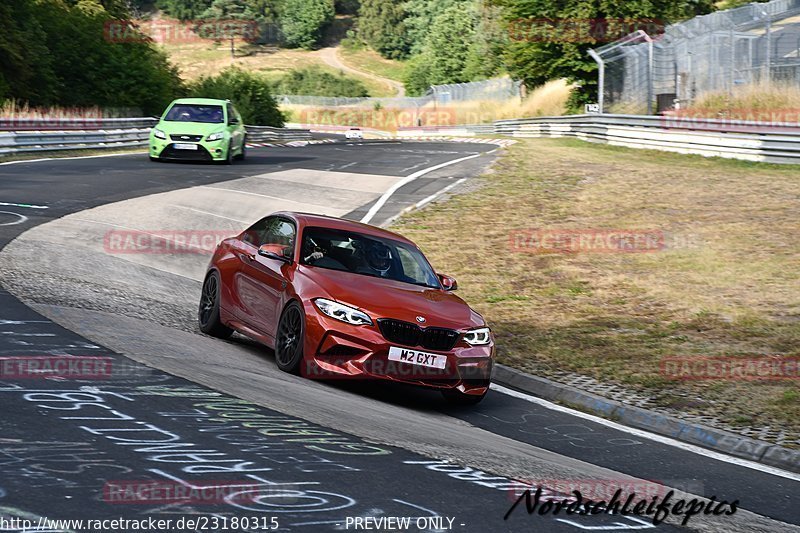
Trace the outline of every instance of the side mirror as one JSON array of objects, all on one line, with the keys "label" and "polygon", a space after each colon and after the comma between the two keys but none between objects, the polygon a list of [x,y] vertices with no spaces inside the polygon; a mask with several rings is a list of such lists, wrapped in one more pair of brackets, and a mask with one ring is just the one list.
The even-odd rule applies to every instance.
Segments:
[{"label": "side mirror", "polygon": [[437,274],[437,278],[438,277],[445,291],[455,291],[458,287],[456,279],[450,276],[442,274]]},{"label": "side mirror", "polygon": [[289,247],[277,244],[265,244],[259,247],[258,253],[260,256],[289,263],[291,263],[291,248]]}]

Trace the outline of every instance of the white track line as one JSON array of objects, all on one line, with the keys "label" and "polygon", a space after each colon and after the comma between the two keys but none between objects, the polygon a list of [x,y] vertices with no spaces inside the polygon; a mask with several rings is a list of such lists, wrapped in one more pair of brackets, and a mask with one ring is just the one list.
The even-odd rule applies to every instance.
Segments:
[{"label": "white track line", "polygon": [[19,160],[4,162],[0,163],[0,166],[5,165],[39,162],[43,161],[64,160],[86,159],[110,157],[133,155],[138,155],[148,153],[144,151],[138,151],[136,152],[131,152],[85,156],[63,157],[59,157],[43,158],[27,160]]},{"label": "white track line", "polygon": [[378,212],[385,204],[388,200],[397,190],[418,178],[433,171],[464,161],[484,155],[481,153],[480,153],[445,162],[416,172],[399,181],[384,193],[369,210],[365,216],[361,220],[362,223],[368,223]]},{"label": "white track line", "polygon": [[0,206],[6,206],[26,208],[39,209],[48,209],[48,206],[32,205],[29,204],[13,203],[0,202]]},{"label": "white track line", "polygon": [[551,410],[564,413],[600,424],[622,432],[674,447],[713,459],[748,468],[795,481],[800,481],[800,475],[774,467],[717,452],[670,438],[627,426],[596,416],[555,404],[543,399],[528,395],[493,383],[491,388],[501,393],[517,398],[525,400]]}]

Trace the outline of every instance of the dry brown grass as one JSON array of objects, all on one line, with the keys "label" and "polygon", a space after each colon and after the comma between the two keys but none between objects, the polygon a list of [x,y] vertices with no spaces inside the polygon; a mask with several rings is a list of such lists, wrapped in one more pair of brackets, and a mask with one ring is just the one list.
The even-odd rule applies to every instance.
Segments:
[{"label": "dry brown grass", "polygon": [[315,66],[323,67],[324,64],[315,52],[266,46],[253,45],[237,40],[235,46],[237,50],[235,59],[231,58],[229,42],[216,43],[212,41],[181,43],[171,43],[162,47],[172,61],[179,69],[183,79],[192,80],[204,75],[215,75],[231,65],[235,65],[246,70],[262,72],[287,72],[292,70]]},{"label": "dry brown grass", "polygon": [[[663,356],[800,356],[800,246],[796,238],[800,232],[797,199],[800,194],[800,173],[795,167],[764,165],[594,145],[575,140],[525,140],[511,148],[484,179],[482,189],[403,217],[394,228],[415,240],[439,269],[458,278],[462,295],[484,315],[497,333],[499,361],[534,373],[556,376],[562,371],[577,372],[654,394],[661,404],[720,417],[732,424],[778,423],[797,433],[800,428],[799,382],[671,381],[658,370]],[[533,228],[662,230],[668,247],[661,252],[642,254],[618,253],[538,254],[511,252],[510,232]]]},{"label": "dry brown grass", "polygon": [[487,101],[456,102],[445,106],[429,104],[418,108],[379,108],[367,106],[332,107],[327,108],[295,105],[284,105],[280,108],[289,114],[291,122],[367,127],[393,132],[400,128],[416,127],[418,117],[422,126],[450,126],[487,123],[500,119],[560,115],[565,111],[570,88],[562,79],[549,83],[535,90],[523,101],[516,99],[503,102]]},{"label": "dry brown grass", "polygon": [[[772,120],[784,122],[800,122],[800,87],[794,84],[773,83],[769,85],[763,84],[755,84],[739,87],[731,94],[725,91],[707,93],[699,96],[690,108],[681,111],[687,114],[706,117],[733,118],[743,120]],[[776,120],[771,117],[770,113],[774,113]]]}]

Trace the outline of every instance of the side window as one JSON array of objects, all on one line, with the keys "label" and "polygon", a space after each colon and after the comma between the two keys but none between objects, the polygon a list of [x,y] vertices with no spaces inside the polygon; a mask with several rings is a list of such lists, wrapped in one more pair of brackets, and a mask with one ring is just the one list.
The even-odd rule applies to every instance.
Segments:
[{"label": "side window", "polygon": [[[296,233],[294,225],[290,222],[281,218],[273,217],[268,221],[264,235],[264,239],[261,245],[267,244],[272,245],[279,245],[289,249],[293,252],[295,241],[295,235]],[[284,255],[290,255],[287,251]]]},{"label": "side window", "polygon": [[264,245],[278,245],[282,249],[286,248],[285,255],[289,256],[293,254],[295,242],[296,232],[294,224],[287,220],[276,217],[266,217],[253,225],[244,232],[242,239],[256,247],[260,247]]},{"label": "side window", "polygon": [[228,123],[238,123],[239,119],[237,114],[232,104],[228,103],[227,105],[227,109]]},{"label": "side window", "polygon": [[257,222],[247,229],[243,234],[242,240],[251,244],[254,246],[259,247],[263,240],[265,231],[271,219],[275,217],[267,217]]}]

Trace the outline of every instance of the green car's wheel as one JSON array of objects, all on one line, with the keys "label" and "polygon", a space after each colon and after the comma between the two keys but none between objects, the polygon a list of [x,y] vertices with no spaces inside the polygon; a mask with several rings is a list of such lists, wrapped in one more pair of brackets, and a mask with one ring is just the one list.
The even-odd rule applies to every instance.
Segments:
[{"label": "green car's wheel", "polygon": [[229,141],[227,148],[226,157],[224,161],[225,165],[231,165],[233,162],[232,145],[233,144]]},{"label": "green car's wheel", "polygon": [[242,141],[240,154],[234,158],[240,161],[245,160],[246,154],[246,136],[245,136]]}]

